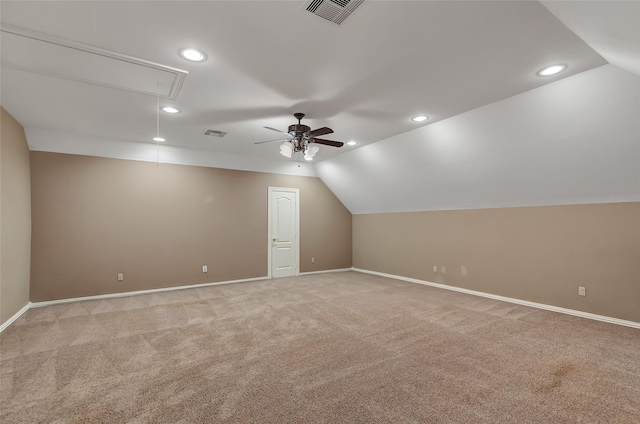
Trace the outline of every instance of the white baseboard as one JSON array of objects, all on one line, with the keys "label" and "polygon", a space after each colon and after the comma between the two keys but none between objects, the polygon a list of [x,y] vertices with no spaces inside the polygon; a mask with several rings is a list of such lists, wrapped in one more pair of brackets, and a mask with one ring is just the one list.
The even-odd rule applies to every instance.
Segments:
[{"label": "white baseboard", "polygon": [[270,279],[267,277],[258,277],[254,278],[206,283],[184,286],[177,286],[164,288],[115,293],[100,295],[61,299],[57,300],[37,302],[30,302],[13,316],[0,326],[0,333],[16,320],[24,313],[31,308],[35,308],[67,303],[82,301],[125,297],[146,294],[195,288],[231,284],[265,280]]},{"label": "white baseboard", "polygon": [[0,326],[0,333],[3,331],[11,324],[15,321],[32,306],[31,302],[28,302],[28,303]]},{"label": "white baseboard", "polygon": [[100,295],[80,297],[30,303],[30,307],[34,308],[66,303],[91,300],[95,300],[115,298],[125,297],[146,294],[150,294],[162,292],[186,289],[207,287],[212,286],[232,284],[256,281],[267,280],[269,277],[257,277],[254,278],[216,282],[198,284],[183,286],[177,286],[164,288],[115,293]]},{"label": "white baseboard", "polygon": [[561,307],[554,306],[512,298],[492,294],[453,286],[426,281],[412,278],[389,274],[373,271],[356,268],[351,268],[355,271],[405,281],[463,293],[492,299],[551,311],[614,324],[636,328],[640,329],[640,323],[638,322],[625,320]]},{"label": "white baseboard", "polygon": [[345,268],[341,269],[335,269],[325,270],[306,272],[302,272],[297,275],[303,276],[307,275],[320,274],[327,273],[344,272],[351,271],[354,269],[352,268]]},{"label": "white baseboard", "polygon": [[[616,318],[533,302],[486,293],[407,277],[367,270],[353,267],[349,268],[300,273],[300,276],[324,273],[354,271],[364,273],[440,288],[511,303],[562,313],[604,322],[636,328],[640,329],[640,323]],[[101,295],[81,297],[39,302],[30,302],[0,326],[0,333],[4,330],[30,308],[41,307],[79,301],[115,298],[194,288],[266,280],[270,277],[259,277],[254,278],[190,285],[128,292],[124,292]]]}]

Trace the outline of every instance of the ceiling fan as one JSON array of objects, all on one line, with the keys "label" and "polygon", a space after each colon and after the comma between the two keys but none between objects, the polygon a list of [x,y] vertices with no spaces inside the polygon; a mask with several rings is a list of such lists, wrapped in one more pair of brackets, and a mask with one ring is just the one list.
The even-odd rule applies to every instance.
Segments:
[{"label": "ceiling fan", "polygon": [[323,139],[316,137],[328,134],[333,133],[333,130],[327,127],[311,130],[309,126],[301,124],[301,120],[306,115],[303,113],[295,113],[294,117],[298,120],[298,124],[293,124],[288,127],[288,132],[265,126],[264,128],[280,133],[284,134],[286,138],[265,141],[254,143],[260,144],[278,141],[285,141],[280,147],[280,154],[290,159],[294,153],[302,152],[306,160],[311,160],[319,150],[319,147],[311,144],[319,144],[337,147],[341,147],[345,144],[343,142]]}]

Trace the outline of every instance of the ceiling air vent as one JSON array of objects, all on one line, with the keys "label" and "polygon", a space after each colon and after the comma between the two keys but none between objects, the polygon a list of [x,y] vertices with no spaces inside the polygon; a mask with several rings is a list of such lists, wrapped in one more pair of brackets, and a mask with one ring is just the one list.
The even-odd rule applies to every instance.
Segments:
[{"label": "ceiling air vent", "polygon": [[364,0],[311,0],[304,3],[306,10],[314,14],[339,25],[359,6],[363,3]]},{"label": "ceiling air vent", "polygon": [[228,133],[226,132],[216,130],[208,129],[203,132],[203,135],[215,137],[223,137]]}]

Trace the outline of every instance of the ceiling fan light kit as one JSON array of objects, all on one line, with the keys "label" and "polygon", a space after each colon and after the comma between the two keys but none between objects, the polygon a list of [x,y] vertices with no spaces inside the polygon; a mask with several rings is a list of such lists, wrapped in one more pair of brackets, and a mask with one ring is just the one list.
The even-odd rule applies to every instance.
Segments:
[{"label": "ceiling fan light kit", "polygon": [[292,157],[293,150],[292,146],[290,142],[284,142],[280,147],[280,154],[285,157],[290,158]]},{"label": "ceiling fan light kit", "polygon": [[314,145],[309,147],[308,148],[305,152],[304,155],[305,160],[313,160],[313,159],[315,155],[319,150],[319,147]]}]

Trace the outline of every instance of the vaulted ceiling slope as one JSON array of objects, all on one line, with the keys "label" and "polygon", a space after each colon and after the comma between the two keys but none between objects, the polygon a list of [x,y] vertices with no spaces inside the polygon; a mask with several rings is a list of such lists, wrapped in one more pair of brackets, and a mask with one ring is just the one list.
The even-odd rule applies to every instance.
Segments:
[{"label": "vaulted ceiling slope", "polygon": [[376,143],[317,164],[318,174],[353,213],[441,210],[542,205],[640,201],[640,78],[611,65],[605,65],[530,91]]},{"label": "vaulted ceiling slope", "polygon": [[[90,1],[1,1],[1,104],[24,126],[31,150],[38,150],[301,175],[319,175],[354,213],[625,200],[638,198],[638,107],[640,66],[640,2],[593,1],[366,1],[339,26],[305,11],[303,1]],[[286,129],[294,112],[306,112],[305,123],[313,128],[328,126],[336,131],[326,138],[358,143],[338,149],[322,146],[313,163],[300,163],[279,156],[278,143],[253,144],[274,137],[264,126]],[[187,62],[177,54],[184,47],[196,47],[208,54],[205,63]],[[554,62],[568,66],[560,75],[541,78],[535,72]],[[182,113],[161,116],[158,131],[157,104],[177,106]],[[208,128],[228,133],[221,139],[204,135]],[[417,125],[410,116],[427,113],[431,119]],[[159,131],[166,140],[161,146],[150,141]]]},{"label": "vaulted ceiling slope", "polygon": [[640,76],[640,2],[636,0],[626,1],[568,1],[546,0],[541,3],[549,10],[563,23],[601,55],[610,63],[621,68]]}]

